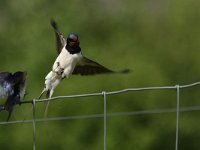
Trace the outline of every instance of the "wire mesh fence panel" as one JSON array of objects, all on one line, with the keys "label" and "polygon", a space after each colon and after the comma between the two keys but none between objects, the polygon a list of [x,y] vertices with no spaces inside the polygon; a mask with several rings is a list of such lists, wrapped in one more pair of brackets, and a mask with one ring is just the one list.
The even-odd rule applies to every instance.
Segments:
[{"label": "wire mesh fence panel", "polygon": [[[138,135],[138,131],[143,132],[147,139],[143,142],[148,144],[148,141],[156,140],[156,138],[153,134],[154,129],[146,131],[147,128],[151,129],[151,126],[161,125],[161,127],[156,129],[156,132],[164,130],[161,123],[165,122],[166,126],[169,124],[173,127],[170,134],[168,135],[163,135],[164,138],[166,136],[166,144],[169,140],[170,145],[168,149],[172,149],[179,150],[179,139],[183,139],[180,136],[180,127],[182,127],[181,121],[180,114],[185,113],[200,112],[200,105],[194,104],[196,105],[181,106],[182,99],[181,95],[187,91],[184,89],[195,89],[200,83],[199,81],[194,83],[186,85],[167,86],[157,87],[130,88],[117,91],[93,93],[76,95],[64,96],[59,96],[48,99],[36,99],[23,101],[22,105],[28,104],[32,104],[32,119],[19,120],[6,122],[2,121],[0,125],[12,125],[28,124],[26,123],[32,124],[33,142],[33,150],[36,150],[40,146],[41,135],[44,134],[41,127],[46,128],[46,126],[56,132],[56,130],[62,132],[62,130],[54,128],[55,126],[48,124],[55,121],[59,122],[63,124],[70,120],[76,122],[75,124],[80,124],[85,119],[89,119],[87,124],[88,128],[93,129],[95,132],[92,133],[99,137],[99,141],[101,141],[101,149],[112,149],[117,146],[119,147],[118,142],[124,142],[124,144],[127,144],[125,140],[128,136],[131,140],[131,138],[136,139],[135,135],[139,136]],[[83,114],[55,116],[46,118],[41,117],[37,118],[37,107],[39,103],[49,101],[56,102],[61,101],[60,102],[70,103],[72,99],[74,104],[73,104],[75,108],[81,109],[83,106],[76,107],[76,103],[82,103],[87,101],[86,106],[88,103],[95,102],[95,97],[98,101],[99,109],[103,111],[94,111],[97,107]],[[149,92],[148,96],[143,93],[139,96],[132,95],[126,103],[131,106],[132,109],[131,102],[140,98],[144,100],[138,105],[137,109],[133,110],[129,109],[126,112],[126,105],[121,111],[117,109],[117,105],[115,106],[118,97],[122,99],[126,97],[126,93],[137,94],[144,91]],[[147,101],[149,97],[153,97],[155,91],[161,95],[165,94],[168,95],[172,95],[169,100],[172,103],[165,103],[162,105],[162,99],[158,99],[157,101],[161,101],[161,103],[157,103],[156,101],[153,103],[151,108],[145,107],[145,101]],[[93,144],[89,142],[88,143],[84,140],[86,137],[90,137],[90,134],[84,132],[85,137],[80,141],[80,143],[89,147]],[[69,133],[74,130],[71,126],[66,125],[68,128],[65,128],[63,134],[68,131],[69,128]],[[124,126],[124,123],[133,124],[133,128],[130,130]],[[145,143],[137,147],[133,147],[140,149],[145,149]],[[114,138],[116,142],[110,143],[106,141]],[[77,141],[69,136],[68,139],[72,142]],[[124,135],[124,137],[117,137],[118,133],[123,132],[123,133],[118,135]],[[147,125],[143,127],[143,131],[137,126]],[[111,132],[117,135],[115,136],[110,136],[109,133]],[[154,146],[148,149],[156,149]],[[168,106],[164,107],[164,104],[169,104]],[[159,122],[155,120],[162,120],[163,122]],[[169,139],[168,136],[173,137],[173,139]],[[195,96],[199,96],[197,91]],[[51,137],[49,134],[45,138]],[[48,144],[53,146],[53,142]],[[92,101],[88,100],[93,97]],[[54,137],[55,141],[59,140]],[[60,149],[64,149],[61,145]],[[39,123],[44,121],[44,124]],[[166,98],[165,101],[169,101]],[[119,102],[118,105],[122,105]],[[155,104],[156,107],[152,107]],[[113,109],[110,107],[114,106]],[[63,104],[63,109],[65,107]],[[159,144],[156,145],[159,147]]]}]

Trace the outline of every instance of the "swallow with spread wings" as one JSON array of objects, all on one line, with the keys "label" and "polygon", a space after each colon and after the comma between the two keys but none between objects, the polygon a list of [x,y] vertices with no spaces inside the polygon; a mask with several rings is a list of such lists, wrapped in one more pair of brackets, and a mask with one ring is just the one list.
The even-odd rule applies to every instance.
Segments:
[{"label": "swallow with spread wings", "polygon": [[68,39],[65,39],[59,30],[55,21],[51,19],[51,26],[53,27],[55,34],[56,38],[57,50],[58,54],[59,54],[53,65],[52,69],[47,75],[45,78],[45,86],[39,97],[40,99],[44,92],[46,92],[46,94],[47,98],[51,98],[55,89],[61,81],[62,79],[67,78],[71,75],[78,75],[76,74],[85,75],[92,75],[106,73],[127,73],[130,71],[127,69],[119,71],[113,71],[103,66],[96,62],[85,57],[81,52],[80,44],[79,40],[78,35],[74,34],[69,34],[67,38]]}]

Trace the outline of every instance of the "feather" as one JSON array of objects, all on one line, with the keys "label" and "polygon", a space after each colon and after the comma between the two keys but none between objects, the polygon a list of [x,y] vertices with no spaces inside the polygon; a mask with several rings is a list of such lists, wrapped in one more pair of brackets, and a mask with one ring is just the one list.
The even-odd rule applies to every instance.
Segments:
[{"label": "feather", "polygon": [[85,57],[83,57],[81,61],[77,64],[72,74],[77,75],[77,74],[84,75],[93,75],[97,74],[112,73],[127,73],[130,71],[127,69],[120,71],[113,71],[105,67],[100,64]]},{"label": "feather", "polygon": [[13,92],[13,85],[12,74],[8,72],[1,72],[0,75],[0,96],[3,97],[7,97],[7,96],[12,94]]},{"label": "feather", "polygon": [[51,20],[51,25],[53,28],[55,33],[56,39],[57,50],[58,54],[60,53],[62,49],[66,44],[66,40],[65,39],[59,30],[55,21],[53,20]]}]

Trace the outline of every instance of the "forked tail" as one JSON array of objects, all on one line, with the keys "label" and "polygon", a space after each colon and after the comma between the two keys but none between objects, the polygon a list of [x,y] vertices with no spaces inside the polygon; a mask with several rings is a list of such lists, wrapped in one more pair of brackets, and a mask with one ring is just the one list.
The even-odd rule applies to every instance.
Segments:
[{"label": "forked tail", "polygon": [[46,90],[46,89],[45,87],[39,96],[38,99],[40,99],[43,95]]},{"label": "forked tail", "polygon": [[44,88],[40,95],[39,95],[38,99],[40,99],[43,95],[46,91],[46,98],[49,98],[50,96],[50,90],[45,88]]},{"label": "forked tail", "polygon": [[45,106],[44,119],[46,120],[47,119],[48,109],[50,101],[45,102],[46,106]]},{"label": "forked tail", "polygon": [[[47,90],[45,87],[38,98],[39,99],[42,97],[45,92],[46,92],[46,98],[50,98],[50,90]],[[48,101],[44,103],[46,104],[45,108],[44,117],[46,120],[48,111],[49,103],[51,101]]]}]

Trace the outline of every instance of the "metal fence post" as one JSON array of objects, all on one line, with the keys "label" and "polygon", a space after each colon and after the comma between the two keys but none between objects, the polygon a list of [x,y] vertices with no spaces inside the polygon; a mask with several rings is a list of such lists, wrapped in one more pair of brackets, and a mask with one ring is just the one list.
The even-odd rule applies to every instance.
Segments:
[{"label": "metal fence post", "polygon": [[102,92],[104,99],[104,150],[106,150],[106,146],[107,142],[106,144],[107,132],[107,112],[106,99],[106,92]]},{"label": "metal fence post", "polygon": [[32,102],[33,106],[33,150],[36,150],[36,117],[35,113],[36,105],[35,99],[33,99],[33,104]]},{"label": "metal fence post", "polygon": [[176,113],[176,139],[175,146],[175,150],[178,150],[178,145],[179,131],[179,119],[180,105],[180,86],[178,85],[176,85],[177,100]]}]

